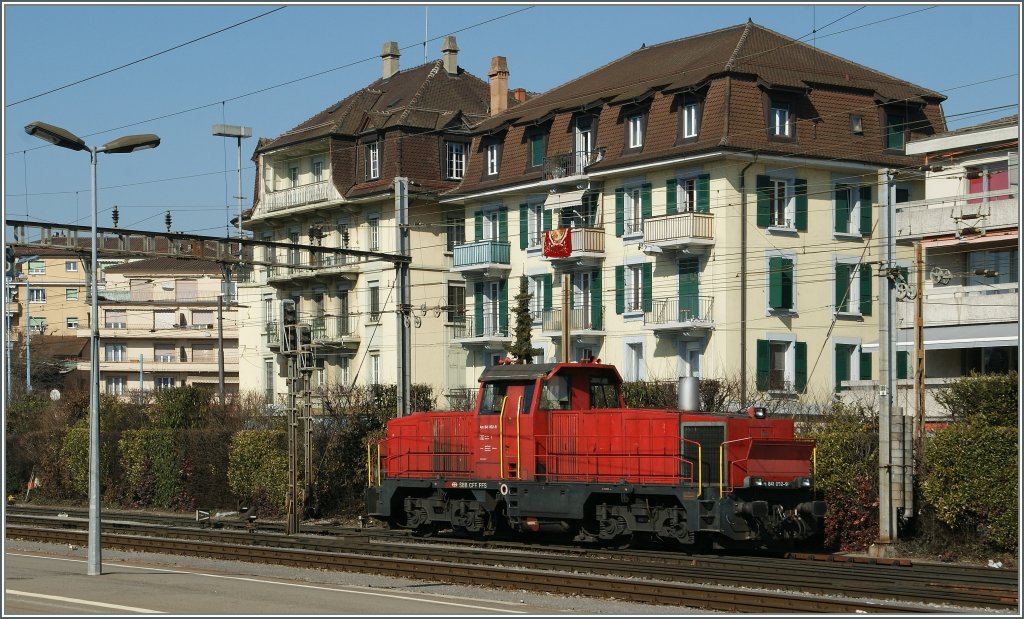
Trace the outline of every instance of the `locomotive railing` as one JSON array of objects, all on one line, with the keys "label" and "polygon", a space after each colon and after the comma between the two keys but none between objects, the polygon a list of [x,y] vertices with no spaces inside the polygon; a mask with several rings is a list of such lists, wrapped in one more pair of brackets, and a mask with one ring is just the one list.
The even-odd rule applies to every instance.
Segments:
[{"label": "locomotive railing", "polygon": [[[749,454],[754,441],[754,437],[745,437],[724,442],[719,445],[719,484],[720,498],[724,496],[727,487],[730,492],[735,488],[735,485],[725,483],[728,476],[735,471],[739,472],[741,477],[750,471],[747,466],[750,460]],[[741,443],[747,441],[747,450],[745,454],[748,457],[737,458],[731,461],[728,460],[728,445]],[[816,444],[811,451],[811,490],[813,494],[816,475]],[[786,443],[812,443],[810,439],[786,439]]]}]

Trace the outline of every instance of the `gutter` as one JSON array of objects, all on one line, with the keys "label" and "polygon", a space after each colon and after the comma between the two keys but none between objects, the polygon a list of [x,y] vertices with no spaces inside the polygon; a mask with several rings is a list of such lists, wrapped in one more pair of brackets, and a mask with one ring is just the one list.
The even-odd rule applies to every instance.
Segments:
[{"label": "gutter", "polygon": [[758,160],[758,155],[755,151],[752,158],[740,171],[739,186],[741,197],[741,251],[740,274],[741,278],[740,301],[740,405],[746,408],[747,396],[747,265],[747,195],[745,187],[745,172]]}]

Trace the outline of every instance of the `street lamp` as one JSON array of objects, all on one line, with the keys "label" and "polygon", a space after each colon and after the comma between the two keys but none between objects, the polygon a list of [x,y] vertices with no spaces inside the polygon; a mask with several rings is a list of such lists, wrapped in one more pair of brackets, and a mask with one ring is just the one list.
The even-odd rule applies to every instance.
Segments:
[{"label": "street lamp", "polygon": [[242,201],[241,156],[241,145],[242,139],[251,137],[253,131],[250,127],[235,125],[217,124],[212,127],[212,135],[220,137],[234,137],[237,141],[238,163],[238,172],[237,176],[238,182],[237,190],[238,210],[239,250],[239,259],[243,259],[243,254],[241,240],[244,236],[242,224]]},{"label": "street lamp", "polygon": [[100,147],[89,147],[81,138],[66,130],[43,122],[34,122],[25,126],[26,133],[60,147],[76,151],[89,151],[91,161],[91,225],[92,229],[91,250],[91,280],[90,284],[91,310],[90,349],[91,353],[90,380],[90,405],[89,426],[90,430],[89,465],[89,514],[87,575],[100,575],[102,571],[100,529],[100,473],[99,362],[97,235],[97,153],[126,153],[157,147],[160,143],[160,138],[153,134],[130,135],[118,138]]}]

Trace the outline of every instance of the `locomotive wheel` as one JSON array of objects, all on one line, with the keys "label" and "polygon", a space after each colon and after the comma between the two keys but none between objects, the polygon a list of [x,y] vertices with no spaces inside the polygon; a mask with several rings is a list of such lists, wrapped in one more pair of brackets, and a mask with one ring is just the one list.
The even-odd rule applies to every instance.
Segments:
[{"label": "locomotive wheel", "polygon": [[415,537],[429,538],[434,536],[438,531],[438,527],[435,523],[430,523],[419,526],[411,533]]}]

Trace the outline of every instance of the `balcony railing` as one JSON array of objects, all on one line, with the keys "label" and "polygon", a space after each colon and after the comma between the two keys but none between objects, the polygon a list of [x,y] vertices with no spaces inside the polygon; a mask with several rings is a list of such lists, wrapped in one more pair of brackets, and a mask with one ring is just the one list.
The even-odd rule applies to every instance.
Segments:
[{"label": "balcony railing", "polygon": [[470,320],[465,323],[458,323],[449,325],[452,340],[461,340],[479,338],[510,338],[511,336],[509,327],[502,328],[497,317],[487,316],[485,314],[484,320],[478,323],[474,320]]},{"label": "balcony railing", "polygon": [[712,314],[714,298],[709,296],[685,295],[684,296],[662,299],[656,299],[652,301],[652,310],[644,313],[644,322],[646,326],[663,327],[681,326],[690,327],[708,327],[713,326]]},{"label": "balcony railing", "polygon": [[310,277],[318,275],[349,273],[357,272],[360,265],[366,262],[366,259],[359,256],[340,254],[329,252],[315,252],[284,249],[278,250],[278,258],[271,258],[277,263],[266,267],[267,282],[282,281],[290,281],[296,277]]},{"label": "balcony railing", "polygon": [[257,211],[258,215],[296,207],[341,198],[329,180],[322,181],[276,191],[264,192],[260,199]]},{"label": "balcony railing", "polygon": [[911,240],[931,235],[941,235],[950,233],[963,234],[967,229],[986,230],[1015,227],[1019,220],[1019,203],[1017,190],[1011,188],[982,193],[966,194],[897,204],[895,219],[896,228],[903,231],[899,240]]},{"label": "balcony railing", "polygon": [[510,243],[489,239],[466,243],[455,246],[453,264],[455,269],[491,264],[510,265]]},{"label": "balcony railing", "polygon": [[360,315],[356,314],[347,315],[314,317],[311,322],[312,339],[317,342],[331,342],[358,339],[360,335],[359,330],[359,323]]},{"label": "balcony railing", "polygon": [[265,322],[264,332],[268,346],[276,346],[280,344],[280,332],[278,323],[274,322]]},{"label": "balcony railing", "polygon": [[651,244],[662,245],[686,244],[692,242],[702,242],[706,244],[714,241],[714,216],[709,213],[687,212],[647,218],[644,227],[644,241]]},{"label": "balcony railing", "polygon": [[584,151],[564,153],[545,157],[543,161],[543,168],[544,178],[548,180],[581,175],[585,173],[587,167],[603,159],[604,148],[593,151]]},{"label": "balcony railing", "polygon": [[546,258],[557,259],[565,259],[584,254],[603,254],[605,250],[605,233],[603,228],[596,227],[592,228],[562,228],[545,232],[543,254]]},{"label": "balcony railing", "polygon": [[[604,315],[604,307],[597,308],[596,315],[594,307],[580,307],[570,309],[569,318],[569,326],[570,332],[591,331],[603,331]],[[549,332],[560,332],[562,328],[562,308],[555,308],[542,311],[542,331]]]}]

